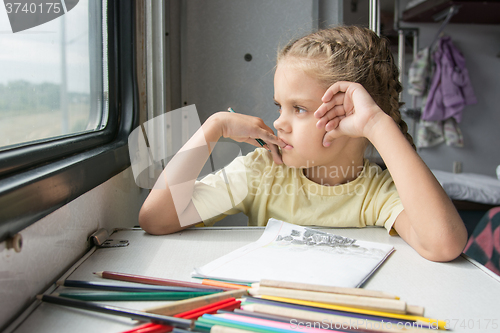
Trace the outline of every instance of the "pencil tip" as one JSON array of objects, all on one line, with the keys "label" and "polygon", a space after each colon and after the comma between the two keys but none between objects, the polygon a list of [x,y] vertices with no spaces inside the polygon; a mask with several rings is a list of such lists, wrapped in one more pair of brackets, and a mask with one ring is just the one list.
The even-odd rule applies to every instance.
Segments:
[{"label": "pencil tip", "polygon": [[64,284],[64,280],[58,280],[56,283],[57,286],[63,286]]},{"label": "pencil tip", "polygon": [[35,297],[39,300],[42,300],[43,295],[38,295]]},{"label": "pencil tip", "polygon": [[102,277],[103,273],[102,271],[98,272],[93,272],[93,274],[98,275],[96,276]]}]

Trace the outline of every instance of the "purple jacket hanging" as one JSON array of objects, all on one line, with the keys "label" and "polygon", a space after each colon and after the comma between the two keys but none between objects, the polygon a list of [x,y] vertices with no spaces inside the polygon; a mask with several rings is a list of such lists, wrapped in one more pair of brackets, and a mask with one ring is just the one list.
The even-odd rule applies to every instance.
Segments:
[{"label": "purple jacket hanging", "polygon": [[433,55],[433,59],[436,65],[426,104],[421,118],[428,121],[440,121],[453,117],[459,123],[462,117],[462,111],[465,105],[473,104],[477,103],[465,64],[465,59],[459,50],[453,44],[450,36],[445,36],[440,39],[437,51]]}]

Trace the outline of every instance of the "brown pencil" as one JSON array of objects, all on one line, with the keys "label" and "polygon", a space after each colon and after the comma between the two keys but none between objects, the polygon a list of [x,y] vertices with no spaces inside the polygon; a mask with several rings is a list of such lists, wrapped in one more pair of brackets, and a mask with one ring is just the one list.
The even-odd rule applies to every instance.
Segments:
[{"label": "brown pencil", "polygon": [[100,277],[108,279],[138,283],[154,285],[173,286],[194,288],[205,289],[221,289],[226,291],[233,290],[228,288],[208,286],[197,283],[182,281],[160,278],[136,275],[124,273],[105,271],[100,272],[94,272],[94,274]]},{"label": "brown pencil", "polygon": [[247,290],[239,289],[235,290],[227,291],[210,295],[193,298],[174,302],[170,303],[166,305],[148,309],[145,311],[149,313],[160,314],[166,316],[171,316],[180,313],[184,312],[204,306],[229,298],[239,298],[245,295],[248,295]]}]

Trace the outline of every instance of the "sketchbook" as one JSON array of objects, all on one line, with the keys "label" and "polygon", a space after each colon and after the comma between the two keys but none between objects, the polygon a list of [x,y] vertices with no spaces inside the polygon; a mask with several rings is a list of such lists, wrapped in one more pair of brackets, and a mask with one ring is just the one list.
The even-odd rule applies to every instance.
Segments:
[{"label": "sketchbook", "polygon": [[300,226],[270,218],[263,234],[258,240],[219,258],[201,267],[195,267],[192,277],[223,280],[247,283],[258,282],[262,279],[267,279],[344,287],[359,287],[369,278],[392,252],[394,248],[390,245],[353,239]]}]

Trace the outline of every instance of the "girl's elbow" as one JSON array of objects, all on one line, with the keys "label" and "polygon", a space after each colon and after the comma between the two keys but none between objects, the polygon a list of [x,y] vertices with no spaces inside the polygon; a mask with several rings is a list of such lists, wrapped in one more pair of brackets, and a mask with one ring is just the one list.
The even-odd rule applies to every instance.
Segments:
[{"label": "girl's elbow", "polygon": [[154,224],[152,220],[151,212],[143,205],[140,210],[138,219],[140,227],[146,232],[152,234],[154,234],[154,227],[153,229]]},{"label": "girl's elbow", "polygon": [[425,258],[432,261],[439,262],[448,262],[453,260],[460,256],[467,243],[467,233],[464,238],[462,235],[456,238],[447,240],[438,240],[436,244],[429,249],[420,254]]},{"label": "girl's elbow", "polygon": [[423,257],[431,261],[438,262],[448,262],[453,260],[457,258],[462,252],[462,250],[450,249],[446,249],[444,250],[431,252],[424,254],[422,254]]},{"label": "girl's elbow", "polygon": [[179,231],[184,228],[179,225],[179,220],[176,214],[172,214],[167,211],[159,209],[151,205],[146,201],[141,208],[139,215],[139,224],[142,229],[146,232],[152,235],[164,235],[173,233]]},{"label": "girl's elbow", "polygon": [[428,249],[427,255],[422,255],[430,260],[438,262],[447,262],[456,259],[463,251],[467,243],[468,237],[467,231],[464,224],[460,218],[452,223],[453,227],[433,238],[432,242]]},{"label": "girl's elbow", "polygon": [[153,235],[159,235],[167,233],[166,230],[163,230],[161,222],[154,210],[150,209],[145,203],[141,208],[139,215],[139,219],[138,217],[140,227],[146,232]]}]

